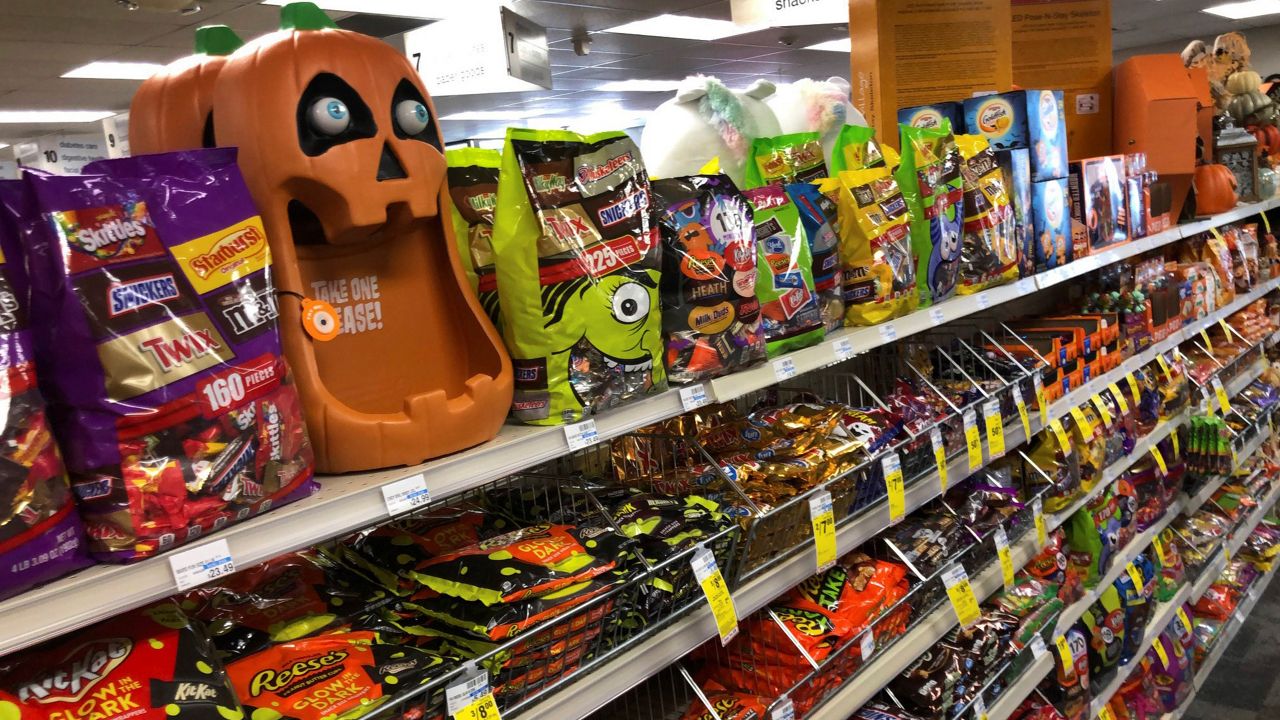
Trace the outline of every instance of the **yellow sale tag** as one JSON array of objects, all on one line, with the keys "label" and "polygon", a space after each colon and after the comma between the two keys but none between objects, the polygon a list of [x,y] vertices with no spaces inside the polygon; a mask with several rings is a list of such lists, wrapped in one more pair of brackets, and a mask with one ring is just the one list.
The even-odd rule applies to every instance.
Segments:
[{"label": "yellow sale tag", "polygon": [[1173,458],[1176,462],[1180,457],[1180,448],[1179,433],[1176,427],[1173,432],[1169,436],[1172,444],[1173,454]]},{"label": "yellow sale tag", "polygon": [[987,437],[989,455],[993,459],[1003,456],[1005,452],[1005,447],[1003,431],[1004,425],[998,401],[994,399],[987,402],[984,406],[984,419]]},{"label": "yellow sale tag", "polygon": [[1131,561],[1126,567],[1126,570],[1135,588],[1136,593],[1140,595],[1143,594],[1144,588],[1142,573]]},{"label": "yellow sale tag", "polygon": [[1169,659],[1163,643],[1158,636],[1153,646],[1153,647],[1161,663],[1162,667],[1169,668]]},{"label": "yellow sale tag", "polygon": [[1080,428],[1084,438],[1091,438],[1094,434],[1094,428],[1085,415],[1083,411],[1080,407],[1075,407],[1071,409],[1070,414]]},{"label": "yellow sale tag", "polygon": [[1044,391],[1043,382],[1038,373],[1034,379],[1034,384],[1037,403],[1041,419],[1042,426],[1049,422],[1049,406],[1046,395]]},{"label": "yellow sale tag", "polygon": [[1259,213],[1262,219],[1265,228],[1267,233],[1271,235],[1272,231],[1269,220],[1265,212],[1261,212],[1263,213]]},{"label": "yellow sale tag", "polygon": [[1069,644],[1065,637],[1060,635],[1055,640],[1055,645],[1059,653],[1060,659],[1064,668],[1069,668],[1074,666],[1074,661]]},{"label": "yellow sale tag", "polygon": [[976,413],[972,410],[966,410],[963,415],[963,421],[968,457],[969,471],[974,471],[981,467],[983,463],[980,437],[976,421]]},{"label": "yellow sale tag", "polygon": [[1137,406],[1141,406],[1141,393],[1139,385],[1133,373],[1127,373],[1126,378],[1131,390],[1135,405]]},{"label": "yellow sale tag", "polygon": [[947,593],[962,627],[968,628],[979,619],[981,611],[964,568],[957,563],[942,574]]},{"label": "yellow sale tag", "polygon": [[815,544],[817,568],[818,572],[822,572],[834,566],[838,556],[833,505],[831,494],[826,491],[820,491],[810,498],[810,512]]},{"label": "yellow sale tag", "polygon": [[500,720],[500,714],[492,693],[485,694],[474,702],[465,707],[453,716],[455,720]]},{"label": "yellow sale tag", "polygon": [[1230,400],[1224,387],[1220,379],[1215,377],[1212,382],[1213,387],[1220,407],[1224,414],[1229,414],[1231,410],[1230,405]]},{"label": "yellow sale tag", "polygon": [[1163,544],[1158,534],[1152,540],[1152,545],[1156,552],[1157,557],[1162,566],[1168,565]]},{"label": "yellow sale tag", "polygon": [[1033,519],[1037,538],[1038,548],[1044,548],[1048,543],[1048,533],[1043,513],[1042,501],[1038,498],[1033,503]]},{"label": "yellow sale tag", "polygon": [[1104,705],[1100,710],[1098,714],[1099,720],[1117,720],[1109,705]]},{"label": "yellow sale tag", "polygon": [[1213,348],[1212,343],[1206,329],[1202,328],[1199,332],[1204,343],[1207,351],[1211,354],[1214,352]]},{"label": "yellow sale tag", "polygon": [[738,619],[731,595],[726,583],[711,551],[704,547],[694,553],[691,562],[695,577],[698,581],[706,597],[713,614],[722,645],[727,643],[738,634]]},{"label": "yellow sale tag", "polygon": [[1153,445],[1150,449],[1150,452],[1154,459],[1161,475],[1167,475],[1168,472],[1165,460],[1161,452],[1158,447]]},{"label": "yellow sale tag", "polygon": [[1179,606],[1176,611],[1177,616],[1179,620],[1188,634],[1193,632],[1193,626],[1187,614],[1183,608]]},{"label": "yellow sale tag", "polygon": [[1003,527],[1001,526],[996,528],[994,536],[996,546],[1004,585],[1006,589],[1012,589],[1015,584],[1015,569],[1008,543],[1008,539]]},{"label": "yellow sale tag", "polygon": [[1173,378],[1171,369],[1162,353],[1156,356],[1157,361],[1167,380],[1172,382]]},{"label": "yellow sale tag", "polygon": [[1071,454],[1071,447],[1069,439],[1060,419],[1054,419],[1049,425],[1059,444],[1063,456]]},{"label": "yellow sale tag", "polygon": [[1012,389],[1013,396],[1024,432],[1024,439],[1029,440],[1031,436],[1031,429],[1027,407],[1020,390],[1016,385]]},{"label": "yellow sale tag", "polygon": [[1233,333],[1230,327],[1226,322],[1225,319],[1219,319],[1218,322],[1220,327],[1224,333],[1225,340],[1229,343],[1233,340]]},{"label": "yellow sale tag", "polygon": [[1232,464],[1233,470],[1238,469],[1239,467],[1239,463],[1238,454],[1235,448],[1231,446]]},{"label": "yellow sale tag", "polygon": [[905,503],[904,480],[899,457],[896,451],[891,451],[882,458],[882,468],[887,492],[890,517],[890,522],[895,523],[901,520],[905,515]]},{"label": "yellow sale tag", "polygon": [[1113,421],[1111,415],[1103,398],[1098,394],[1094,394],[1091,399],[1102,420],[1104,427],[1110,427]]},{"label": "yellow sale tag", "polygon": [[945,446],[939,428],[935,427],[930,431],[930,437],[942,491],[945,492],[948,486],[948,466]]},{"label": "yellow sale tag", "polygon": [[1108,389],[1111,393],[1122,414],[1128,414],[1130,410],[1126,397],[1120,390],[1117,384],[1113,382],[1108,385]]}]

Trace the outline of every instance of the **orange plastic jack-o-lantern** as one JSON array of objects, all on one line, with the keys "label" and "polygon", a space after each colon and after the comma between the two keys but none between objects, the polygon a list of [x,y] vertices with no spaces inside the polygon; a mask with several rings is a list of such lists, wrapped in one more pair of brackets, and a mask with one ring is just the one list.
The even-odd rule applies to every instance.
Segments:
[{"label": "orange plastic jack-o-lantern", "polygon": [[[431,101],[407,58],[379,39],[339,29],[312,3],[295,3],[282,9],[282,30],[256,39],[226,58],[213,92],[213,118],[218,144],[239,147],[239,163],[267,228],[280,297],[280,325],[286,354],[299,381],[319,471],[337,472],[414,463],[481,443],[498,433],[512,398],[512,370],[501,341],[467,286],[451,231],[442,142]],[[336,333],[307,333],[303,326],[303,303],[328,302],[337,318]]]},{"label": "orange plastic jack-o-lantern", "polygon": [[130,143],[132,151],[137,154],[216,146],[212,121],[212,95],[217,76],[229,55],[244,44],[231,28],[224,25],[200,27],[196,32],[196,54],[175,61],[151,76],[140,86],[131,103]]}]

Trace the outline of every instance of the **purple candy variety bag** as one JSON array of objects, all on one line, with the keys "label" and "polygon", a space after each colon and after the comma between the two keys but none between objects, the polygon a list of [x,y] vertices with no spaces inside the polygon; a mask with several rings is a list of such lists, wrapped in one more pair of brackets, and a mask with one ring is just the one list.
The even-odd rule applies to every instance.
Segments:
[{"label": "purple candy variety bag", "polygon": [[313,462],[298,399],[281,350],[266,235],[230,148],[103,160],[86,166],[84,175],[24,174],[31,205],[17,217],[31,283],[31,310],[42,383],[94,556],[107,561],[131,561],[151,555],[313,492]]}]

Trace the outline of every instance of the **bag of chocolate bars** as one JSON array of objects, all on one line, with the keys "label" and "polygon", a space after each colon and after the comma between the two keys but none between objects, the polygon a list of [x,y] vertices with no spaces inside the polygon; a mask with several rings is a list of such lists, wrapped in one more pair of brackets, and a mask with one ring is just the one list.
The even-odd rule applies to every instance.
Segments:
[{"label": "bag of chocolate bars", "polygon": [[654,181],[653,186],[658,221],[664,242],[661,287],[663,333],[666,343],[666,367],[671,382],[684,383],[710,379],[764,360],[766,351],[759,304],[756,294],[757,261],[752,209],[728,175],[697,175]]},{"label": "bag of chocolate bars", "polygon": [[499,150],[476,148],[449,149],[446,154],[448,165],[447,175],[449,192],[453,203],[452,218],[455,235],[459,245],[459,258],[484,310],[495,326],[499,326],[499,312],[492,244],[493,225],[497,204],[497,191],[501,159]]},{"label": "bag of chocolate bars", "polygon": [[[0,416],[0,600],[83,567],[89,563],[83,527],[74,507],[74,501],[61,456],[54,441],[43,395],[38,390],[31,328],[28,321],[29,291],[17,230],[8,213],[0,209],[0,395],[4,409]],[[25,205],[28,198],[24,184],[17,181],[0,182],[0,203]]]},{"label": "bag of chocolate bars", "polygon": [[575,422],[592,413],[666,389],[659,297],[662,237],[652,222],[649,180],[637,147],[624,132],[583,135],[569,131],[510,128],[503,153],[493,245],[504,338],[515,370],[514,415],[523,422],[546,425]]},{"label": "bag of chocolate bars", "polygon": [[63,451],[93,555],[116,563],[140,559],[313,492],[312,454],[276,326],[277,309],[265,231],[237,167],[234,150],[224,148],[92,162],[82,175],[25,174],[33,205],[20,219],[32,292],[32,327],[54,428]]}]

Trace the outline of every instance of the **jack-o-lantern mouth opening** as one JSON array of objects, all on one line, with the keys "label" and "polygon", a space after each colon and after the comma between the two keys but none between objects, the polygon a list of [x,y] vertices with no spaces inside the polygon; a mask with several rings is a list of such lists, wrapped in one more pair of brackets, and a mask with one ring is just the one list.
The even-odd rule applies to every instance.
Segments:
[{"label": "jack-o-lantern mouth opening", "polygon": [[328,228],[319,215],[299,199],[293,198],[288,202],[287,213],[291,236],[295,246],[344,245],[362,243],[375,243],[412,232],[416,227],[428,223],[438,222],[438,214],[432,214],[422,217],[416,217],[408,202],[395,202],[385,207],[385,215],[376,222],[356,225],[348,224],[336,228],[331,221]]}]

